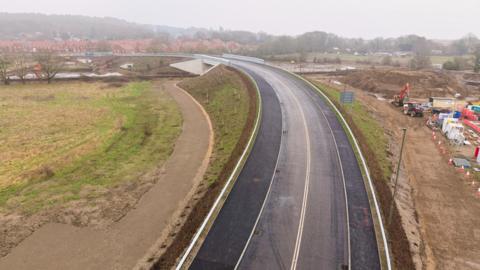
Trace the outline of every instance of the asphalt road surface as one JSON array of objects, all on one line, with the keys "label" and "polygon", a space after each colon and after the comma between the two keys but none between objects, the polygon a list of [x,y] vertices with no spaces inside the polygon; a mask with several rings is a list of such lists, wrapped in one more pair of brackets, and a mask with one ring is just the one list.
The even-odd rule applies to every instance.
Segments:
[{"label": "asphalt road surface", "polygon": [[380,269],[379,257],[370,208],[360,169],[347,137],[334,113],[312,87],[300,79],[279,69],[251,63],[235,61],[235,65],[250,74],[258,84],[262,100],[263,112],[258,137],[246,164],[192,264],[189,269],[339,269],[350,264],[350,269]]}]

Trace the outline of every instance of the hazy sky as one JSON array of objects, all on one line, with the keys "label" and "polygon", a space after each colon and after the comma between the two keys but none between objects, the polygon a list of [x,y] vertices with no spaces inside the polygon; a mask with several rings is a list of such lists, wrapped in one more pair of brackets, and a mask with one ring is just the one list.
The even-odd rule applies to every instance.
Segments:
[{"label": "hazy sky", "polygon": [[222,26],[226,29],[257,31],[263,31],[274,34],[298,34],[308,31],[321,30],[338,34],[342,36],[371,38],[379,36],[394,37],[412,33],[438,39],[448,39],[459,38],[470,32],[480,37],[480,0],[310,0],[156,0],[8,0],[1,0],[0,11],[13,12],[35,12],[53,14],[73,14],[116,17],[135,22],[185,27],[192,26],[214,28]]}]

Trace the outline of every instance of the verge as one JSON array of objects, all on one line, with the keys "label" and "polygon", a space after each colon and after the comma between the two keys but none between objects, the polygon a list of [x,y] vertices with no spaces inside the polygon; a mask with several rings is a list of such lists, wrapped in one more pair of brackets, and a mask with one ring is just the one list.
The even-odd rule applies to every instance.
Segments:
[{"label": "verge", "polygon": [[152,269],[167,269],[171,268],[182,269],[188,268],[194,255],[199,248],[202,241],[213,223],[243,167],[251,151],[258,132],[261,115],[261,99],[258,87],[254,80],[247,74],[242,71],[228,67],[238,73],[245,84],[250,97],[250,106],[248,118],[241,136],[228,162],[223,169],[230,172],[228,179],[220,179],[212,184],[204,194],[200,198],[196,197],[196,204],[190,210],[187,218],[188,222],[185,223],[175,237],[172,244],[167,248],[163,254],[153,265]]}]

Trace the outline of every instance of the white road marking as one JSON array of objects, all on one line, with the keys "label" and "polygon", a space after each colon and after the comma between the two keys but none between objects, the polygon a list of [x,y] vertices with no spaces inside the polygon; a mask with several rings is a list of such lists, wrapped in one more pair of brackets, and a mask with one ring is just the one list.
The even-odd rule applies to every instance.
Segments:
[{"label": "white road marking", "polygon": [[[252,230],[247,241],[243,250],[236,264],[234,270],[238,269],[242,261],[244,256],[253,236],[263,212],[267,201],[270,196],[271,190],[276,174],[281,154],[283,149],[282,144],[283,139],[283,135],[281,135],[280,140],[280,146],[274,170],[269,186],[268,190],[258,215]],[[283,130],[283,115],[282,117],[282,129],[280,130]],[[251,76],[250,78],[254,81],[254,80]],[[249,76],[248,73],[244,72]],[[283,114],[283,110],[282,113]]]},{"label": "white road marking", "polygon": [[310,180],[311,156],[311,145],[310,141],[309,130],[306,119],[305,114],[298,99],[295,95],[285,83],[278,79],[275,79],[286,88],[292,97],[298,108],[301,115],[303,125],[304,125],[306,143],[307,151],[307,162],[304,191],[300,218],[295,245],[291,266],[290,270],[296,270],[297,266],[300,249],[301,245],[307,206],[308,202],[309,184]]},{"label": "white road marking", "polygon": [[238,171],[241,167],[242,162],[246,161],[246,158],[250,148],[256,137],[257,133],[259,129],[262,111],[262,107],[261,96],[258,87],[257,83],[253,81],[256,88],[257,94],[259,101],[259,105],[255,123],[254,129],[246,146],[242,154],[224,186],[221,191],[201,225],[195,234],[189,245],[178,263],[175,268],[176,270],[180,270],[186,267],[185,264],[195,246],[198,242],[201,235],[204,231],[223,197],[226,193],[227,189],[233,181],[237,179],[236,175]]},{"label": "white road marking", "polygon": [[[327,125],[329,128],[334,142],[338,160],[340,166],[343,183],[344,189],[345,204],[346,212],[347,243],[348,253],[348,266],[351,267],[351,253],[350,232],[350,223],[349,219],[348,200],[346,188],[346,184],[343,166],[340,155],[337,142],[332,128],[324,112],[318,103],[315,102],[316,107],[317,107],[323,116],[326,121]],[[306,94],[311,97],[309,93]]]},{"label": "white road marking", "polygon": [[[314,89],[317,89],[317,92],[323,96],[340,117],[348,132],[353,139],[354,145],[358,152],[368,181],[369,187],[371,192],[375,207],[378,221],[379,221],[385,255],[387,266],[387,270],[391,270],[392,268],[390,253],[383,221],[378,203],[369,170],[364,157],[361,150],[357,140],[349,125],[341,113],[332,101],[320,90],[313,84],[309,81],[298,75],[285,71],[291,74],[302,80],[308,84]],[[380,248],[379,250],[379,257],[380,255]]]},{"label": "white road marking", "polygon": [[[309,131],[304,112],[301,108],[302,108],[298,99],[284,82],[276,78],[274,79],[287,89],[289,95],[293,97],[293,99],[298,107],[301,114],[306,133],[307,157],[307,172],[303,198],[301,214],[294,253],[292,261],[291,270],[296,269],[298,262],[300,251],[307,205],[308,205],[309,181],[311,159],[311,155]],[[334,141],[337,156],[340,166],[340,172],[343,180],[346,214],[347,228],[347,247],[348,265],[350,265],[351,260],[350,231],[349,229],[348,200],[346,192],[346,186],[343,166],[341,160],[336,139],[332,129],[323,111],[317,103],[314,104],[318,108],[325,119],[331,135]],[[251,235],[235,268],[236,269],[238,267],[251,239]],[[254,228],[256,227],[264,207],[266,201],[269,196],[267,195]],[[270,72],[264,71],[259,72],[262,73],[267,77],[272,77]],[[308,97],[311,94],[306,93]]]}]

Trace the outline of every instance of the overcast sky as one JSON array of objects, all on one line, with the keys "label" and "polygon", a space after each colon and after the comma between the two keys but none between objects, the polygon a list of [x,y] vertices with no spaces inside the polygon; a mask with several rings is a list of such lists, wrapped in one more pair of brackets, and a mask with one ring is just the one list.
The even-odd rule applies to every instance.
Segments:
[{"label": "overcast sky", "polygon": [[73,1],[59,0],[1,0],[0,11],[13,12],[34,12],[52,14],[75,14],[95,16],[107,16],[125,19],[133,22],[186,27],[193,26],[211,28],[223,27],[227,29],[237,30],[262,31],[274,34],[287,34],[294,35],[309,31],[320,30],[335,33],[341,36],[371,38],[380,36],[387,37],[394,37],[407,34],[417,34],[437,39],[457,39],[470,32],[480,37],[480,0],[310,0],[149,0],[77,0]]}]

